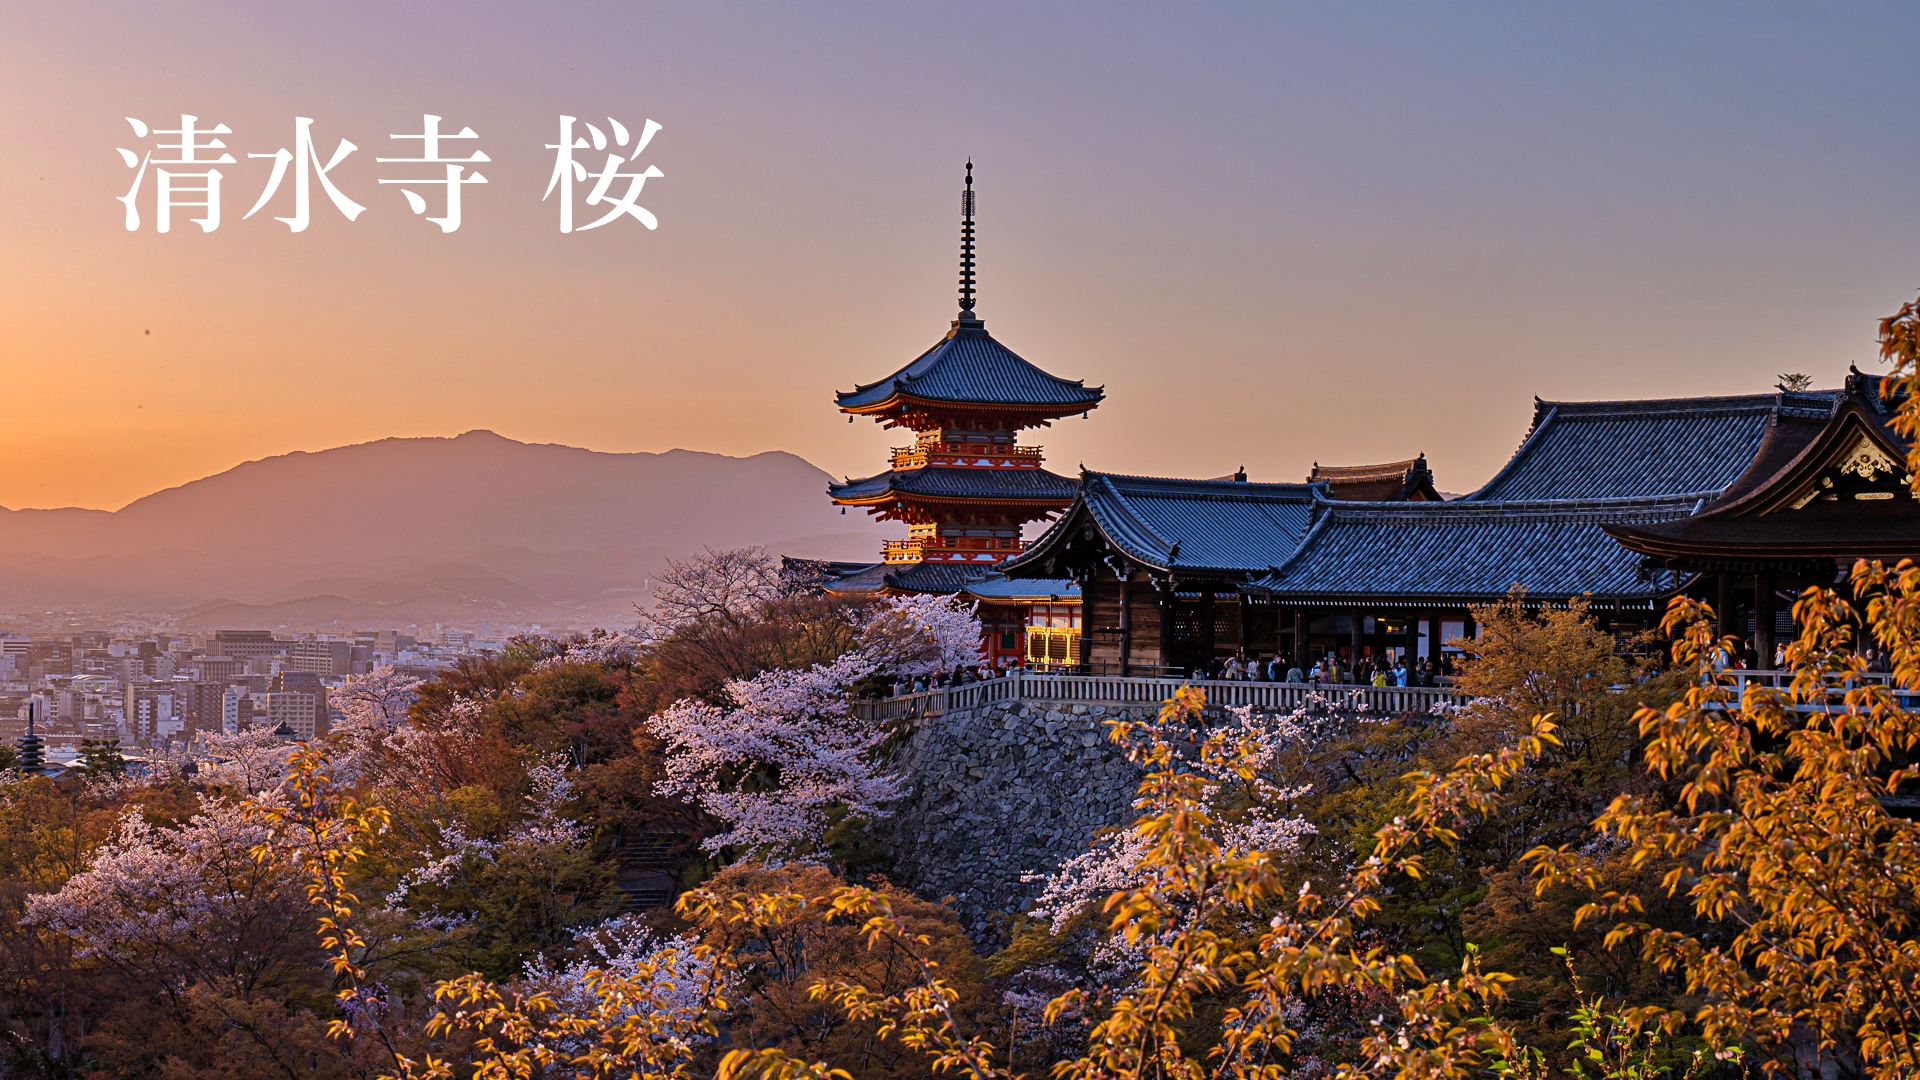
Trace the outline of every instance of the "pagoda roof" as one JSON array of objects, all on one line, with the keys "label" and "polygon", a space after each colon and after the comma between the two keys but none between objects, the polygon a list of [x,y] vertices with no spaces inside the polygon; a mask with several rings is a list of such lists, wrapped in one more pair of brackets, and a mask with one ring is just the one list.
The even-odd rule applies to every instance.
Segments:
[{"label": "pagoda roof", "polygon": [[953,563],[929,562],[904,564],[881,562],[867,565],[824,581],[820,584],[827,592],[840,594],[884,592],[888,591],[945,594],[959,593],[969,585],[997,577],[996,572],[985,567]]},{"label": "pagoda roof", "polygon": [[1377,502],[1416,499],[1438,501],[1442,498],[1434,487],[1432,476],[1423,453],[1414,459],[1371,465],[1347,466],[1323,466],[1315,462],[1306,482],[1325,484],[1329,497],[1337,500]]},{"label": "pagoda roof", "polygon": [[1537,399],[1531,432],[1510,460],[1483,488],[1462,498],[1473,502],[1552,499],[1611,499],[1677,495],[1714,496],[1724,490],[1750,465],[1771,422],[1778,416],[1827,413],[1839,391],[1782,392],[1776,394],[1625,401],[1554,402]]},{"label": "pagoda roof", "polygon": [[1888,427],[1895,405],[1880,398],[1880,378],[1856,373],[1825,414],[1788,416],[1770,427],[1747,470],[1719,497],[1694,516],[1662,523],[1623,523],[1607,529],[1621,544],[1667,565],[1696,569],[1755,569],[1803,562],[1811,568],[1859,558],[1892,559],[1920,555],[1920,501],[1913,496],[1907,464],[1910,445]]},{"label": "pagoda roof", "polygon": [[865,414],[912,410],[916,407],[943,406],[1016,409],[1056,417],[1085,411],[1099,404],[1105,395],[1102,387],[1086,387],[1082,381],[1061,379],[1042,370],[993,338],[977,320],[959,320],[954,329],[920,356],[888,377],[837,395],[837,405],[845,412]]},{"label": "pagoda roof", "polygon": [[1000,565],[1009,576],[1054,576],[1045,568],[1074,540],[1097,532],[1112,548],[1151,571],[1233,575],[1265,571],[1291,554],[1308,528],[1314,489],[1306,484],[1156,478],[1085,472],[1074,505],[1024,553]]},{"label": "pagoda roof", "polygon": [[1040,468],[980,468],[929,466],[916,469],[886,472],[865,478],[829,485],[828,492],[835,501],[855,505],[876,504],[902,497],[915,498],[1065,504],[1073,498],[1077,489],[1076,481]]},{"label": "pagoda roof", "polygon": [[1562,599],[1591,594],[1597,602],[1650,601],[1676,592],[1686,580],[1669,572],[1644,572],[1640,559],[1606,534],[1608,524],[1661,522],[1687,515],[1699,500],[1671,496],[1633,499],[1452,502],[1351,503],[1322,498],[1316,506],[1316,522],[1297,550],[1244,590],[1278,601],[1309,601],[1322,604],[1456,603],[1498,600],[1518,585],[1536,599]]}]

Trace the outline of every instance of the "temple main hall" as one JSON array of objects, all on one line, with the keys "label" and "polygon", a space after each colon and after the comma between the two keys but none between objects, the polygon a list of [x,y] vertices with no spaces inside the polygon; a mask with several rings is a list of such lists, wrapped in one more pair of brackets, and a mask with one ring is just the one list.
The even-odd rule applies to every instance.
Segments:
[{"label": "temple main hall", "polygon": [[[1474,632],[1471,610],[1521,591],[1529,604],[1562,605],[1579,598],[1604,628],[1628,633],[1653,627],[1670,598],[1683,592],[1713,601],[1725,631],[1747,639],[1765,667],[1791,625],[1790,602],[1804,586],[1836,582],[1856,558],[1920,557],[1920,511],[1906,466],[1908,446],[1888,425],[1899,405],[1882,378],[1852,369],[1838,389],[1651,400],[1535,403],[1512,459],[1475,492],[1443,498],[1425,454],[1381,465],[1316,466],[1298,483],[1251,482],[1243,470],[1217,480],[1143,477],[1084,470],[1072,478],[1044,469],[1041,450],[1018,436],[1097,407],[1106,391],[1047,373],[991,337],[976,310],[972,164],[962,199],[960,309],[945,337],[893,374],[837,395],[841,411],[914,432],[914,444],[894,450],[888,471],[830,487],[832,500],[908,526],[908,539],[888,542],[878,563],[827,566],[828,590],[957,593],[980,602],[986,663],[1118,675],[1189,675],[1226,656],[1279,657],[1304,668],[1323,658],[1434,661]],[[1022,543],[1023,525],[1051,522],[1034,541]]]}]

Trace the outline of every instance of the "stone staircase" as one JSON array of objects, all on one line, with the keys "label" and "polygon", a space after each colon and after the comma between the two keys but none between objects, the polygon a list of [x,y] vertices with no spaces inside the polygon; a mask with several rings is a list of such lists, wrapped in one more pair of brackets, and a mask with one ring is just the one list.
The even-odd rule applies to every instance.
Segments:
[{"label": "stone staircase", "polygon": [[621,893],[621,911],[637,912],[665,907],[671,904],[677,892],[676,861],[672,853],[682,838],[672,834],[642,833],[621,838],[614,852],[616,864],[615,888]]}]

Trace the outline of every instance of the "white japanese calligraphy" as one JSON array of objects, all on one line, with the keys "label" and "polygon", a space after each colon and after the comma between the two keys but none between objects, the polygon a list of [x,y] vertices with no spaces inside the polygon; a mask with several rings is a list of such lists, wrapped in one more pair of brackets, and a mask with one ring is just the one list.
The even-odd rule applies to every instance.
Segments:
[{"label": "white japanese calligraphy", "polygon": [[[232,133],[224,123],[208,129],[197,129],[197,116],[182,114],[180,129],[153,129],[153,135],[179,135],[178,143],[156,143],[157,150],[176,150],[179,156],[155,158],[151,149],[143,156],[124,148],[117,148],[127,166],[138,170],[128,193],[116,199],[125,205],[125,228],[136,232],[141,224],[136,200],[149,165],[186,164],[210,165],[235,163],[235,158],[224,152],[217,157],[195,156],[202,151],[225,150],[225,145],[218,137],[201,141],[201,137]],[[220,171],[212,167],[199,171],[156,168],[156,232],[170,232],[172,208],[204,207],[204,217],[189,219],[209,234],[220,225]],[[137,118],[127,118],[137,137],[144,138],[149,134],[149,126]],[[198,200],[179,199],[177,194],[200,195]],[[181,180],[201,182],[182,184]]]},{"label": "white japanese calligraphy", "polygon": [[[647,178],[662,178],[664,174],[655,166],[650,165],[640,172],[621,172],[622,159],[618,154],[608,153],[604,168],[596,174],[589,173],[585,164],[575,159],[574,151],[588,149],[588,140],[574,136],[575,117],[562,115],[560,119],[560,138],[558,143],[545,145],[556,152],[556,164],[542,201],[552,196],[557,186],[560,193],[560,232],[573,233],[573,183],[584,183],[593,174],[596,181],[585,200],[586,205],[612,204],[612,209],[595,221],[579,227],[579,231],[600,227],[622,216],[631,216],[650,230],[658,228],[656,215],[636,204]],[[649,118],[626,161],[633,161],[663,126]],[[609,116],[608,121],[614,133],[613,145],[627,147],[630,136],[625,126]],[[605,151],[609,143],[608,136],[592,123],[586,123],[595,151]],[[617,178],[630,180],[624,195],[610,196],[609,190]]]},{"label": "white japanese calligraphy", "polygon": [[[465,127],[457,134],[444,134],[439,131],[440,115],[423,114],[423,135],[389,135],[390,139],[418,139],[423,141],[422,157],[413,158],[375,158],[378,163],[445,164],[445,179],[379,179],[379,184],[444,185],[447,189],[446,216],[426,219],[438,225],[445,234],[456,231],[461,225],[461,189],[467,184],[487,184],[486,178],[477,171],[463,178],[465,164],[491,161],[486,154],[478,151],[466,158],[440,157],[440,141],[448,139],[478,139],[472,127]],[[403,186],[402,192],[415,215],[426,212],[426,199]]]},{"label": "white japanese calligraphy", "polygon": [[324,166],[318,164],[311,133],[312,118],[296,117],[296,150],[291,153],[283,147],[271,154],[249,154],[248,158],[273,158],[274,166],[265,190],[243,219],[250,218],[268,203],[277,191],[291,162],[295,173],[295,207],[293,217],[276,217],[296,233],[306,230],[310,222],[309,171],[317,176],[323,189],[335,206],[351,223],[365,208],[344,195],[331,181],[328,174],[358,147],[343,138],[339,141],[333,154]]}]

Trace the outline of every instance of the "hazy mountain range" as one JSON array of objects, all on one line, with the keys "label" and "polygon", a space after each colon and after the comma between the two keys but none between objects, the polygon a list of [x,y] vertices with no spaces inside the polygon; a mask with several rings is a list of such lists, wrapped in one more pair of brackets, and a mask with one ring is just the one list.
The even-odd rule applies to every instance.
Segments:
[{"label": "hazy mountain range", "polygon": [[181,611],[196,625],[311,626],[343,621],[361,626],[495,619],[626,622],[650,575],[666,558],[712,547],[764,544],[778,553],[825,558],[875,558],[881,530],[862,514],[841,515],[823,493],[830,476],[794,454],[771,452],[740,458],[689,451],[619,454],[517,442],[487,431],[472,431],[454,438],[402,438],[267,458],[140,499],[119,510],[0,510],[0,613],[40,609]]}]

